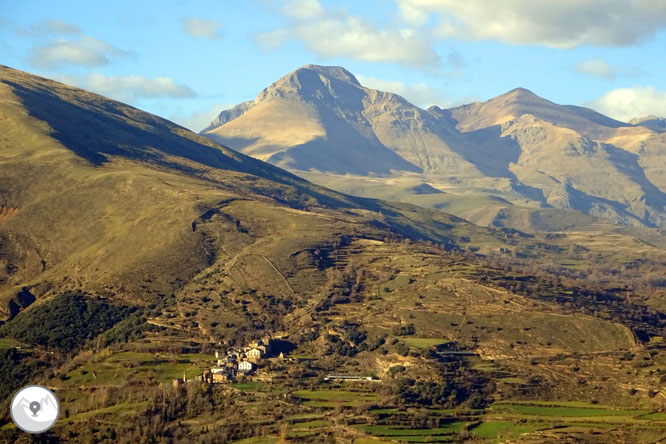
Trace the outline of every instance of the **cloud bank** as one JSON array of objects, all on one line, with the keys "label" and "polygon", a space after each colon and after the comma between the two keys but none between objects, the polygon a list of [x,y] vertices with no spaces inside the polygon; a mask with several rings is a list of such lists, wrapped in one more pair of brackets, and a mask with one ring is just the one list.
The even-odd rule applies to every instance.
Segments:
[{"label": "cloud bank", "polygon": [[623,76],[635,76],[641,73],[641,70],[635,67],[626,65],[611,65],[600,59],[591,59],[577,63],[573,70],[579,73],[601,78],[611,81]]},{"label": "cloud bank", "polygon": [[666,2],[659,0],[497,0],[488,1],[432,0],[396,0],[402,19],[414,26],[424,26],[429,20],[434,19],[438,37],[468,40],[494,40],[505,44],[536,45],[567,49],[582,46],[615,47],[632,45],[650,37],[666,26]]},{"label": "cloud bank", "polygon": [[391,27],[381,28],[361,17],[353,15],[343,10],[325,10],[317,0],[291,0],[284,4],[281,13],[287,19],[288,25],[255,35],[255,40],[262,49],[275,49],[281,47],[290,40],[303,42],[306,48],[321,58],[348,57],[354,60],[368,62],[388,62],[418,68],[438,65],[439,57],[432,47],[428,37],[409,27],[395,28]]},{"label": "cloud bank", "polygon": [[169,77],[162,77],[150,78],[139,75],[107,76],[98,73],[94,73],[86,76],[60,76],[59,80],[94,92],[124,102],[134,102],[140,99],[157,99],[162,98],[179,99],[196,97],[197,95],[189,86],[177,83]]},{"label": "cloud bank", "polygon": [[68,65],[76,65],[90,68],[109,64],[111,58],[118,57],[127,57],[130,53],[98,39],[84,35],[76,39],[70,39],[60,38],[46,45],[33,47],[28,57],[28,62],[35,67],[45,69],[56,69]]},{"label": "cloud bank", "polygon": [[658,89],[652,86],[636,86],[634,87],[613,89],[598,99],[586,104],[602,113],[619,120],[627,122],[633,118],[651,115],[666,117],[666,91]]}]

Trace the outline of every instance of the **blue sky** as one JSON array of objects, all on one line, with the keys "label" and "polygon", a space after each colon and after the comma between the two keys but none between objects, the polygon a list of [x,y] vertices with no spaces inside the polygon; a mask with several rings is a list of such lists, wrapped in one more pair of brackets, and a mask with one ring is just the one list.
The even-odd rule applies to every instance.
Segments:
[{"label": "blue sky", "polygon": [[648,114],[666,115],[666,2],[662,0],[387,0],[344,1],[305,0],[117,1],[111,2],[71,1],[0,0],[0,63],[98,92],[170,119],[194,130],[200,130],[222,109],[255,97],[263,88],[294,69],[309,63],[345,66],[367,86],[397,92],[420,106],[436,104],[445,107],[478,100],[486,100],[521,85],[554,102],[589,106],[621,120]]}]

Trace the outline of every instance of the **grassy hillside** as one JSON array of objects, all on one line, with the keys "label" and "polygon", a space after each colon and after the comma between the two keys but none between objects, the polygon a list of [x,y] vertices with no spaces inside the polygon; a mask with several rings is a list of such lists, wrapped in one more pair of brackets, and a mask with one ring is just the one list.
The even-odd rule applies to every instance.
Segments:
[{"label": "grassy hillside", "polygon": [[[331,214],[343,224],[351,224],[368,235],[382,237],[390,232],[454,243],[446,229],[453,220],[448,215],[438,215],[442,229],[434,229],[402,217],[400,209],[379,202],[342,195],[308,183],[284,171],[229,150],[162,119],[94,94],[2,67],[2,150],[3,156],[0,230],[2,258],[6,265],[0,277],[0,295],[4,316],[12,316],[37,298],[55,289],[83,288],[136,300],[150,300],[173,291],[225,252],[220,249],[218,236],[231,236],[246,244],[262,236],[244,232],[233,217],[224,215],[228,202],[251,201],[261,210],[272,211],[276,208],[298,208],[312,214]],[[220,224],[210,234],[201,228],[213,219]],[[284,228],[301,213],[284,212]]]},{"label": "grassy hillside", "polygon": [[[661,233],[648,230],[640,236],[600,231],[530,234],[505,228],[485,229],[443,212],[409,204],[360,198],[334,192],[215,144],[162,119],[93,94],[3,67],[0,71],[0,293],[4,323],[0,328],[0,370],[11,375],[3,386],[3,399],[24,383],[40,383],[53,389],[62,403],[62,416],[47,438],[67,442],[437,442],[565,439],[584,440],[601,430],[646,443],[665,431],[663,381],[666,377],[664,263]],[[279,336],[273,353],[260,363],[254,374],[229,384],[173,383],[175,378],[196,379],[216,363],[213,352],[243,346],[267,334]],[[27,439],[14,428],[4,408],[0,424],[0,440],[19,443]],[[446,197],[416,183],[408,188],[423,197]],[[328,375],[373,377],[359,382],[341,382]]]}]

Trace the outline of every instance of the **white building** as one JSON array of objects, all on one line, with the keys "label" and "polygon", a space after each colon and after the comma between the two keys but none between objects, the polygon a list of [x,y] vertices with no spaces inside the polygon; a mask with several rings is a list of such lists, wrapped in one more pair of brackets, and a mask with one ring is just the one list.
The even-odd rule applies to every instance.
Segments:
[{"label": "white building", "polygon": [[264,352],[262,349],[263,347],[259,346],[259,347],[250,348],[246,353],[248,358],[251,360],[255,361],[255,362],[263,358]]},{"label": "white building", "polygon": [[246,373],[248,373],[252,371],[253,369],[253,365],[251,362],[247,361],[243,361],[239,363],[238,367],[239,371]]}]

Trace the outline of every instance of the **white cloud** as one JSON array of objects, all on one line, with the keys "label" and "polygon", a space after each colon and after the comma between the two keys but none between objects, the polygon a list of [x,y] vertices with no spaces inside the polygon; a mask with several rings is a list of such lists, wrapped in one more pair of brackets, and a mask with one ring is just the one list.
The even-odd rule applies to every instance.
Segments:
[{"label": "white cloud", "polygon": [[588,60],[582,61],[575,65],[574,69],[578,72],[584,74],[602,78],[609,80],[613,80],[620,76],[632,76],[637,75],[641,72],[638,68],[625,65],[615,65],[613,66],[600,59],[592,59]]},{"label": "white cloud", "polygon": [[29,63],[38,68],[51,69],[59,68],[64,65],[76,65],[88,67],[102,66],[110,63],[110,58],[115,56],[124,57],[130,54],[98,39],[85,35],[76,40],[58,39],[43,46],[34,47],[31,52],[28,58]]},{"label": "white cloud", "polygon": [[649,115],[666,116],[666,91],[658,89],[652,86],[634,86],[636,87],[614,89],[605,94],[597,100],[590,102],[587,105],[606,115],[625,122],[636,117],[641,117]]},{"label": "white cloud", "polygon": [[182,20],[182,26],[184,31],[191,36],[197,38],[204,38],[213,40],[219,38],[221,35],[221,30],[222,26],[220,22],[213,19],[209,20],[205,20],[197,18],[190,18]]},{"label": "white cloud", "polygon": [[438,35],[443,38],[451,37],[475,40],[494,40],[509,44],[542,45],[558,48],[571,48],[586,45],[608,47],[632,45],[643,39],[650,37],[666,26],[666,3],[662,0],[494,0],[487,1],[470,0],[396,0],[402,17],[406,22],[416,26],[424,25],[431,16],[437,21]]},{"label": "white cloud", "polygon": [[423,83],[409,85],[399,81],[393,81],[358,75],[357,78],[361,84],[367,87],[383,91],[395,93],[403,97],[412,103],[423,108],[433,105],[436,105],[444,108],[453,106],[453,102],[450,96],[445,92],[439,89],[431,87]]},{"label": "white cloud", "polygon": [[116,76],[105,76],[101,74],[90,74],[86,80],[87,87],[93,91],[110,96],[123,98],[127,100],[133,100],[140,97],[147,98],[184,98],[195,97],[196,95],[190,87],[180,84],[176,84],[170,77],[163,77],[149,78],[138,75]]},{"label": "white cloud", "polygon": [[420,33],[409,27],[403,28],[389,27],[383,29],[364,19],[342,10],[325,10],[317,0],[291,0],[284,5],[282,13],[288,21],[287,26],[254,36],[257,44],[264,49],[273,49],[281,47],[288,40],[301,41],[308,49],[321,58],[348,57],[354,60],[370,62],[390,62],[417,68],[431,67],[439,64],[439,57],[431,47],[431,43],[427,35]]},{"label": "white cloud", "polygon": [[600,59],[592,59],[590,60],[582,61],[575,65],[575,69],[577,72],[593,76],[598,77],[604,78],[608,80],[612,80],[616,77],[616,73],[614,69],[609,64],[604,61]]},{"label": "white cloud", "polygon": [[282,9],[284,14],[293,17],[304,20],[315,19],[324,15],[325,11],[321,4],[316,0],[291,0],[286,3]]},{"label": "white cloud", "polygon": [[[57,19],[46,19],[26,27],[21,27],[15,26],[11,28],[14,33],[21,36],[42,37],[46,35],[75,35],[83,33],[81,29],[78,25]],[[9,25],[9,22],[4,22],[0,18],[0,26]]]},{"label": "white cloud", "polygon": [[166,77],[149,78],[138,75],[114,76],[106,76],[97,72],[86,76],[57,76],[59,81],[77,86],[114,99],[125,102],[132,102],[142,98],[187,98],[196,97],[196,93],[188,86],[175,83],[173,79]]}]

